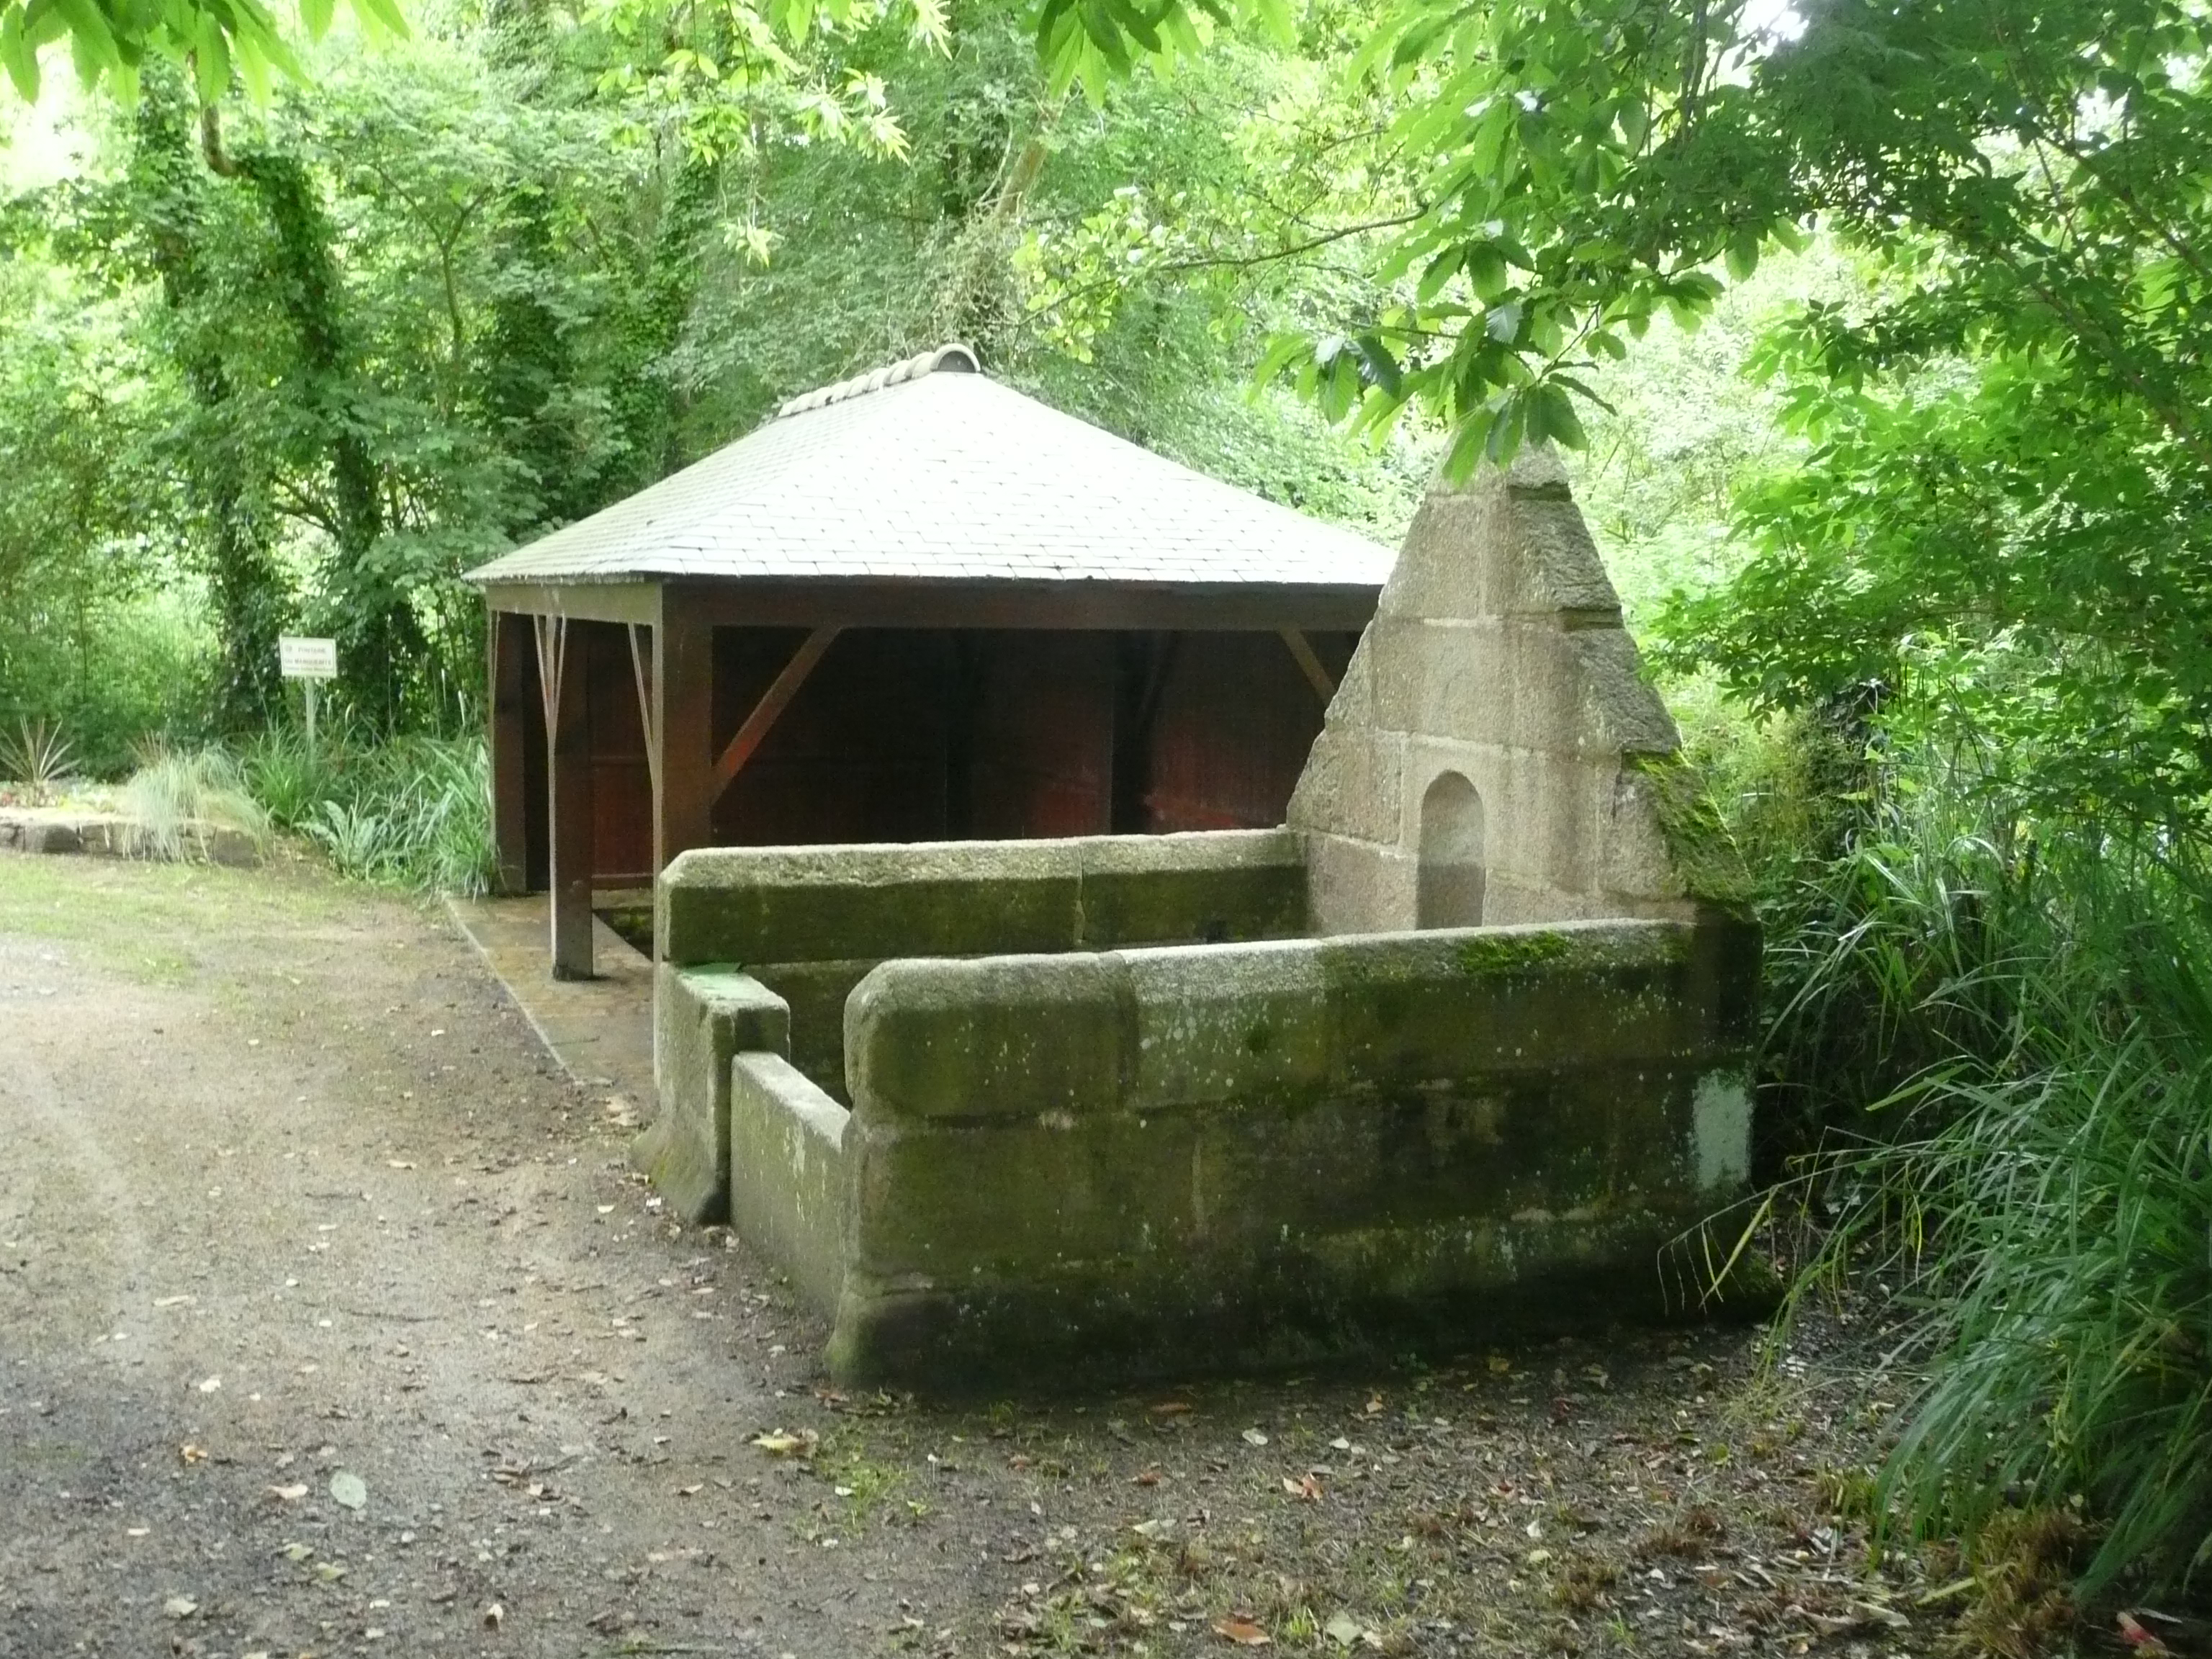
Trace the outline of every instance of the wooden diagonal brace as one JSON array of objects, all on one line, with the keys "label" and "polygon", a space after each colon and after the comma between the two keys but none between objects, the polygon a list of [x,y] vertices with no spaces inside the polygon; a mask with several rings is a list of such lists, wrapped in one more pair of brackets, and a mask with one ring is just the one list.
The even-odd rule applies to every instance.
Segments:
[{"label": "wooden diagonal brace", "polygon": [[538,668],[538,680],[546,730],[550,735],[556,728],[565,665],[568,623],[564,617],[538,615],[532,617]]},{"label": "wooden diagonal brace", "polygon": [[640,624],[629,623],[627,630],[639,707],[641,732],[647,763],[649,781],[657,810],[660,796],[660,748],[654,723],[653,702],[649,694],[647,660],[650,650],[641,644]]},{"label": "wooden diagonal brace", "polygon": [[754,754],[841,630],[836,625],[814,629],[762,696],[722,753],[715,767],[716,791],[726,789]]},{"label": "wooden diagonal brace", "polygon": [[1278,630],[1287,648],[1325,706],[1333,699],[1337,688],[1335,683],[1301,630],[1291,627]]}]

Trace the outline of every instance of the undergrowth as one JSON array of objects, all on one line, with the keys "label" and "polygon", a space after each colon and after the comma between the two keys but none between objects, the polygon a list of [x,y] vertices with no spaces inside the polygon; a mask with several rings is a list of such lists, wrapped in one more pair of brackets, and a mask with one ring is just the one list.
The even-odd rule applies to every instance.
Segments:
[{"label": "undergrowth", "polygon": [[236,748],[149,752],[124,789],[125,805],[154,855],[170,858],[203,857],[207,829],[229,828],[262,839],[274,829],[319,847],[338,872],[351,878],[417,890],[476,895],[486,890],[493,867],[487,757],[481,739],[410,736],[366,743],[341,730],[310,748],[299,731],[278,726],[258,733]]},{"label": "undergrowth", "polygon": [[482,739],[410,735],[370,744],[342,733],[326,738],[312,751],[300,732],[282,726],[260,733],[246,746],[241,764],[248,786],[277,825],[319,845],[342,874],[364,881],[422,890],[476,895],[485,891],[496,861],[491,838],[488,757]]},{"label": "undergrowth", "polygon": [[[2084,1532],[2071,1589],[2078,1595],[2196,1583],[2212,1556],[2212,869],[2171,836],[2134,844],[2092,826],[2035,822],[2009,811],[1982,780],[1922,757],[1860,769],[1863,787],[1833,802],[1841,827],[1832,855],[1786,869],[1766,891],[1769,1009],[1762,1070],[1767,1115],[1795,1147],[1784,1191],[1802,1198],[1819,1241],[1796,1296],[1845,1279],[1886,1294],[1904,1339],[1893,1357],[1917,1380],[1873,1498],[1876,1515],[1919,1536],[1959,1535],[1972,1559],[2000,1559],[2022,1516],[2080,1516]],[[2058,1616],[2040,1589],[2029,1601],[2039,1626]],[[1977,1570],[1986,1601],[1998,1578]]]}]

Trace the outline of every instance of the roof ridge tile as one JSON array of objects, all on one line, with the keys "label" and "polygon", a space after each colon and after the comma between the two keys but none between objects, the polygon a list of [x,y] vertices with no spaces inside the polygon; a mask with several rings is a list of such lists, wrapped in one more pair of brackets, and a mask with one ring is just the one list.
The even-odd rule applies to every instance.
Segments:
[{"label": "roof ridge tile", "polygon": [[838,403],[935,372],[981,373],[980,360],[974,349],[963,343],[951,342],[913,356],[795,396],[784,403],[776,412],[779,419]]}]

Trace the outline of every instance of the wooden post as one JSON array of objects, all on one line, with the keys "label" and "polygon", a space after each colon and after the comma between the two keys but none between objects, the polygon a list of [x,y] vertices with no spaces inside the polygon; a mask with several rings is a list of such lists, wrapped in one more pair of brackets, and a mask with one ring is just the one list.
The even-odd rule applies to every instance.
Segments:
[{"label": "wooden post", "polygon": [[593,978],[592,893],[594,856],[592,775],[587,704],[586,625],[562,617],[537,618],[540,671],[547,714],[552,976],[562,980]]},{"label": "wooden post", "polygon": [[492,835],[496,853],[496,887],[502,894],[519,895],[527,891],[527,812],[525,777],[526,732],[525,651],[529,648],[528,623],[522,616],[494,611],[488,616],[488,741],[491,781]]},{"label": "wooden post", "polygon": [[688,612],[681,590],[661,585],[658,620],[652,631],[651,740],[658,748],[653,854],[656,875],[684,850],[712,843],[710,817],[716,789],[713,740],[713,631],[710,624]]}]

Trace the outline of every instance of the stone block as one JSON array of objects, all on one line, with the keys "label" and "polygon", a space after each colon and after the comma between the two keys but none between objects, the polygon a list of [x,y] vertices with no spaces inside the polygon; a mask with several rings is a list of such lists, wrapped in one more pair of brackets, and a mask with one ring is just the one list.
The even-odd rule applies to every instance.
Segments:
[{"label": "stone block", "polygon": [[1404,791],[1401,775],[1404,740],[1396,734],[1379,732],[1354,737],[1342,731],[1325,729],[1316,738],[1288,806],[1287,822],[1295,830],[1316,831],[1386,846],[1396,846],[1400,838],[1400,818]]},{"label": "stone block", "polygon": [[75,854],[82,852],[82,841],[75,821],[55,817],[40,817],[25,820],[22,826],[22,849],[32,854]]},{"label": "stone block", "polygon": [[831,1316],[837,1307],[844,1272],[848,1174],[843,1142],[849,1114],[781,1055],[742,1051],[732,1060],[729,1089],[730,1156],[729,1221],[738,1235],[785,1269],[801,1294],[819,1313]]},{"label": "stone block", "polygon": [[726,1219],[729,1189],[729,1080],[731,1062],[740,1050],[785,1053],[789,1044],[789,1006],[756,980],[732,969],[678,969],[665,963],[656,969],[654,1003],[657,1116],[631,1146],[632,1164],[650,1178],[672,1215],[696,1224]]},{"label": "stone block", "polygon": [[1565,639],[1589,702],[1589,726],[1606,748],[1625,754],[1674,755],[1680,748],[1679,731],[1659,696],[1644,678],[1640,659],[1632,639],[1623,630],[1611,628],[1570,635]]},{"label": "stone block", "polygon": [[1297,941],[1200,952],[1182,950],[1131,951],[1122,954],[1134,1016],[1134,1046],[1123,1103],[1133,1112],[1162,1111],[1255,1096],[1291,1096],[1325,1088],[1332,1072],[1332,1028],[1328,1018],[1326,975],[1310,942]]},{"label": "stone block", "polygon": [[1121,1097],[1127,1058],[1125,969],[1116,957],[1002,956],[972,961],[891,961],[880,965],[853,991],[846,1012],[846,1074],[856,1109],[864,1119],[880,1115],[920,1118],[1075,1116],[1114,1108]]},{"label": "stone block", "polygon": [[1041,842],[787,849],[700,849],[682,854],[662,877],[656,896],[663,952],[672,962],[776,963],[1067,948],[1074,935],[1079,878],[1076,860],[1066,843]]},{"label": "stone block", "polygon": [[1304,873],[1297,838],[1282,830],[1091,839],[1077,843],[1080,873],[1074,946],[1092,950],[1137,944],[1193,943],[1290,936],[1304,930]]},{"label": "stone block", "polygon": [[1322,936],[1410,928],[1416,921],[1418,862],[1395,849],[1322,833],[1306,836],[1309,919],[1316,933]]}]

